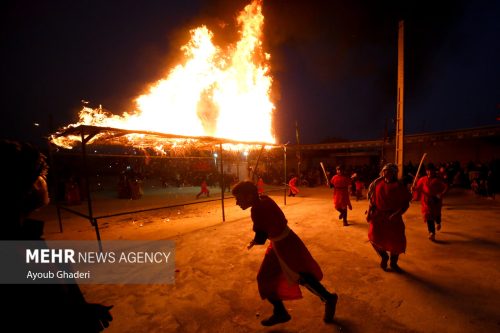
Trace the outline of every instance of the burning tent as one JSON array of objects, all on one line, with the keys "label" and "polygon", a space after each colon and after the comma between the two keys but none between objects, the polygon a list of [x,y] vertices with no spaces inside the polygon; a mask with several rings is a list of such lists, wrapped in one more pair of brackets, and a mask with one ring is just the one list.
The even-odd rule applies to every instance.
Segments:
[{"label": "burning tent", "polygon": [[[98,131],[92,130],[92,136],[87,138],[87,144],[103,138],[116,137],[117,130],[129,141],[122,144],[143,147],[147,145],[162,151],[162,145],[171,139],[169,144],[186,144],[207,141],[207,138],[221,138],[230,143],[262,142],[274,144],[275,138],[272,129],[272,118],[275,107],[270,98],[272,80],[268,63],[270,56],[262,50],[262,32],[264,20],[261,0],[254,0],[240,12],[237,21],[239,40],[222,48],[213,44],[213,33],[205,25],[191,30],[191,40],[181,47],[185,59],[169,71],[167,76],[150,86],[147,93],[135,98],[135,110],[124,113],[120,116],[111,114],[101,107],[95,108],[84,106],[79,115],[79,121],[62,129],[50,137],[52,143],[69,149],[83,139],[73,129],[82,126],[92,126],[104,128]],[[146,139],[146,134],[164,134],[150,136],[162,139],[157,142],[152,139]]]},{"label": "burning tent", "polygon": [[[262,148],[276,146],[276,142],[272,127],[272,118],[275,107],[270,98],[272,80],[268,63],[270,56],[262,49],[262,40],[264,17],[262,13],[262,0],[254,0],[239,13],[237,20],[239,39],[233,44],[222,47],[213,44],[213,34],[205,25],[190,31],[191,38],[181,49],[184,55],[184,60],[169,71],[166,77],[151,85],[144,94],[135,99],[136,110],[124,113],[120,116],[111,114],[100,106],[97,108],[83,107],[79,114],[79,121],[63,128],[50,136],[51,143],[64,148],[72,148],[81,143],[85,160],[85,145],[99,143],[116,144],[141,148],[152,148],[162,153],[174,147],[195,147],[199,148],[219,146],[219,150],[227,149],[234,150]],[[89,213],[86,217],[96,229],[97,238],[100,239],[97,218],[93,216],[90,195],[88,190]],[[222,192],[222,206],[224,197]]]}]

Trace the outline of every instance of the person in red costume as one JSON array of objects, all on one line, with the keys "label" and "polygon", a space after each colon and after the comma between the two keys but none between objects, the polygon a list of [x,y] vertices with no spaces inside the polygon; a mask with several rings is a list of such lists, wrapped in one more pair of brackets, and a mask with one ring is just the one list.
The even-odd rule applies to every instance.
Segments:
[{"label": "person in red costume", "polygon": [[441,220],[442,198],[448,189],[448,185],[440,178],[436,174],[436,167],[431,163],[429,163],[426,168],[426,173],[427,175],[420,178],[415,186],[412,190],[415,199],[421,201],[421,209],[424,220],[427,224],[429,236],[428,236],[431,241],[435,240],[436,229],[441,230]]},{"label": "person in red costume", "polygon": [[203,194],[207,196],[205,197],[209,197],[209,191],[207,183],[205,179],[204,179],[201,184],[200,191],[196,196],[197,199]]},{"label": "person in red costume", "polygon": [[295,195],[299,193],[299,190],[297,186],[298,177],[294,175],[292,175],[291,179],[290,179],[288,184],[289,188],[289,195],[287,196],[291,196],[295,197]]},{"label": "person in red costume", "polygon": [[263,177],[259,177],[258,181],[257,182],[258,193],[259,195],[263,195],[264,193],[264,188],[265,184],[262,178]]},{"label": "person in red costume", "polygon": [[389,163],[382,167],[381,176],[371,183],[368,190],[368,195],[369,205],[367,219],[369,226],[368,238],[375,250],[381,257],[380,267],[386,272],[389,259],[391,269],[396,272],[402,272],[402,270],[398,265],[399,255],[405,252],[406,248],[405,226],[402,217],[408,208],[411,200],[411,195],[407,188],[402,182],[397,179],[398,168],[395,164]]},{"label": "person in red costume", "polygon": [[363,196],[364,183],[363,183],[359,178],[355,180],[356,197],[356,201],[359,201]]},{"label": "person in red costume", "polygon": [[257,188],[251,181],[244,181],[239,183],[231,190],[236,199],[236,204],[244,210],[251,208],[251,218],[253,222],[253,229],[255,236],[248,246],[248,250],[255,245],[264,245],[268,238],[270,242],[257,276],[258,288],[261,298],[269,301],[274,307],[272,316],[260,322],[265,326],[271,326],[289,321],[291,317],[283,304],[283,300],[294,300],[302,297],[299,285],[303,285],[313,293],[320,297],[325,304],[324,321],[328,323],[333,322],[338,297],[337,294],[328,292],[320,282],[323,277],[322,270],[300,238],[289,228],[284,214],[277,204],[269,197],[265,195],[259,196]]},{"label": "person in red costume", "polygon": [[347,218],[347,209],[352,210],[352,207],[349,196],[349,186],[352,180],[344,174],[344,167],[340,165],[336,167],[336,175],[334,175],[330,181],[333,188],[333,201],[335,209],[340,212],[339,219],[343,219],[343,225],[346,226],[348,225]]}]

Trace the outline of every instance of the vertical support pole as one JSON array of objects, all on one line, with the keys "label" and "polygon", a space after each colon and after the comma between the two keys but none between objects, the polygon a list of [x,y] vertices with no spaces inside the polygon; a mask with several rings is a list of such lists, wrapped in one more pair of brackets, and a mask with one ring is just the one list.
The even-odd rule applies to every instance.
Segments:
[{"label": "vertical support pole", "polygon": [[300,134],[297,120],[295,124],[296,126],[296,149],[297,167],[297,176],[300,181],[301,177],[301,172],[300,174],[301,166],[301,161],[302,155],[301,157],[300,142]]},{"label": "vertical support pole", "polygon": [[59,179],[53,156],[53,148],[49,138],[49,140],[47,141],[48,145],[48,154],[49,162],[52,167],[53,171],[54,169],[53,176],[53,182],[55,183],[55,187],[53,183],[51,186],[52,191],[51,192],[55,199],[57,213],[60,232],[61,233],[63,233],[62,217],[61,216],[59,200],[59,193],[58,187],[59,183]]},{"label": "vertical support pole", "polygon": [[287,184],[288,186],[287,179],[287,161],[286,150],[286,146],[283,146],[284,150],[284,183],[285,187],[284,192],[284,205],[286,205],[287,189]]},{"label": "vertical support pole", "polygon": [[85,182],[85,187],[87,199],[88,213],[88,217],[91,224],[95,228],[96,232],[96,236],[99,243],[99,247],[101,248],[101,243],[99,230],[98,226],[97,221],[93,216],[92,199],[91,197],[89,177],[87,165],[87,160],[86,145],[87,141],[85,137],[84,131],[82,129],[81,136],[82,158],[82,163]]},{"label": "vertical support pole", "polygon": [[221,182],[220,180],[221,188],[221,197],[222,215],[222,219],[224,223],[225,221],[225,215],[224,202],[225,182],[224,178],[223,159],[223,152],[222,143],[219,144],[220,157],[221,177]]},{"label": "vertical support pole", "polygon": [[397,104],[396,127],[396,137],[395,158],[395,162],[398,167],[398,178],[401,179],[403,175],[403,155],[404,133],[404,22],[403,20],[399,22],[398,39],[398,68],[397,91]]},{"label": "vertical support pole", "polygon": [[99,250],[99,252],[102,252],[102,244],[101,240],[100,233],[98,225],[98,222],[96,218],[94,218],[92,223],[95,229],[98,242]]},{"label": "vertical support pole", "polygon": [[240,152],[238,148],[238,151],[236,153],[236,164],[237,168],[236,166],[237,175],[238,183],[240,180],[240,163],[239,165],[240,159]]}]

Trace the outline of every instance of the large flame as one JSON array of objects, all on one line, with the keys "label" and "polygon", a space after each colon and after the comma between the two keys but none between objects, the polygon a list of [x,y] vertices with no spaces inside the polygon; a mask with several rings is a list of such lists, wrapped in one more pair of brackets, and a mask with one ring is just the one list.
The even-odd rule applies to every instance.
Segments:
[{"label": "large flame", "polygon": [[[208,136],[238,141],[275,143],[272,128],[272,114],[275,107],[270,99],[272,79],[269,74],[268,60],[270,56],[262,50],[262,33],[264,18],[262,11],[262,0],[253,0],[252,4],[247,5],[237,18],[240,39],[235,43],[223,49],[213,44],[213,34],[205,25],[191,30],[191,40],[181,48],[184,55],[184,62],[170,70],[167,77],[151,85],[147,93],[136,98],[136,110],[119,116],[109,114],[101,108],[94,109],[85,107],[80,111],[78,123],[69,126],[89,125],[134,130],[149,131],[187,136]],[[55,137],[53,142],[62,146],[74,145],[76,137]]]}]

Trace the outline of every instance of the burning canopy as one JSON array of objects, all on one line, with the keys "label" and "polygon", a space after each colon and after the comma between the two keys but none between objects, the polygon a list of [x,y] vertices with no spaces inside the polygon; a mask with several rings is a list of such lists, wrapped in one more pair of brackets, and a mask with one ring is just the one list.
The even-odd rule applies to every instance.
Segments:
[{"label": "burning canopy", "polygon": [[[160,80],[150,86],[147,93],[135,98],[136,110],[124,113],[120,116],[110,114],[101,107],[93,109],[85,106],[79,113],[79,122],[68,126],[51,136],[51,141],[55,144],[69,149],[82,140],[81,135],[75,135],[74,129],[84,126],[103,128],[88,139],[88,143],[105,138],[106,129],[123,130],[121,134],[129,140],[128,144],[139,146],[147,145],[160,150],[166,138],[178,136],[177,144],[200,138],[215,137],[237,142],[256,142],[275,143],[272,127],[272,118],[274,106],[270,99],[272,80],[269,74],[268,60],[270,56],[263,51],[261,38],[264,20],[261,0],[254,0],[240,12],[237,21],[239,32],[239,41],[224,48],[213,45],[213,34],[205,25],[191,30],[191,40],[181,48],[184,55],[184,61],[170,70],[166,78]],[[163,141],[143,140],[147,132],[164,133]]]}]

